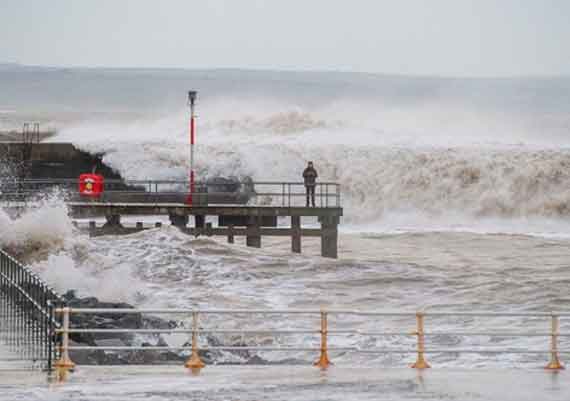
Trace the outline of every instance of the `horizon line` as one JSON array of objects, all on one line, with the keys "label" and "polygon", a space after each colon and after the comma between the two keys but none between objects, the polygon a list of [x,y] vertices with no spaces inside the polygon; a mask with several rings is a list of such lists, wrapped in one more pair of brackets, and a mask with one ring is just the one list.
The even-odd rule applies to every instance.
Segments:
[{"label": "horizon line", "polygon": [[185,71],[189,72],[208,71],[219,71],[253,73],[271,72],[276,73],[302,73],[352,75],[365,75],[383,77],[393,77],[423,79],[444,79],[455,80],[459,79],[472,80],[547,79],[551,79],[570,78],[570,74],[531,74],[509,75],[454,75],[432,74],[427,73],[421,74],[386,72],[355,71],[340,69],[336,70],[326,69],[267,68],[261,67],[201,67],[197,68],[185,67],[170,67],[158,66],[154,67],[144,66],[111,66],[97,65],[93,66],[79,65],[60,65],[38,64],[28,64],[17,62],[0,62],[0,72],[6,67],[18,68],[62,70],[70,69],[83,70],[146,71]]}]

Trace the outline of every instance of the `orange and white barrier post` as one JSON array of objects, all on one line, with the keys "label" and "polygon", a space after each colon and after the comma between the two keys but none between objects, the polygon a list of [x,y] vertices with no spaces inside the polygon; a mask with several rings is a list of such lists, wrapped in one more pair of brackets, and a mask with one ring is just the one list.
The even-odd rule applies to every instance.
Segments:
[{"label": "orange and white barrier post", "polygon": [[318,360],[313,365],[325,370],[331,363],[328,356],[327,335],[328,337],[328,323],[327,314],[325,311],[321,311],[321,331],[320,329],[321,337],[321,343],[320,356]]},{"label": "orange and white barrier post", "polygon": [[68,373],[74,369],[75,365],[70,358],[69,353],[69,339],[70,317],[70,312],[71,312],[69,307],[65,307],[62,311],[63,315],[63,321],[61,333],[62,333],[62,344],[60,352],[60,359],[56,361],[54,365],[56,372],[57,380],[61,382],[66,381],[68,377]]},{"label": "orange and white barrier post", "polygon": [[550,353],[551,357],[550,361],[545,368],[549,370],[560,370],[565,369],[560,360],[558,348],[559,326],[559,316],[552,314],[551,319],[551,351]]},{"label": "orange and white barrier post", "polygon": [[425,349],[424,323],[424,314],[421,312],[417,312],[416,317],[417,331],[413,334],[417,335],[417,359],[415,363],[410,367],[420,369],[430,368],[431,367],[424,357]]},{"label": "orange and white barrier post", "polygon": [[198,373],[201,369],[205,367],[205,363],[201,359],[199,356],[198,351],[198,312],[192,312],[192,341],[191,348],[192,346],[191,354],[190,358],[185,362],[185,367],[189,369],[194,373]]}]

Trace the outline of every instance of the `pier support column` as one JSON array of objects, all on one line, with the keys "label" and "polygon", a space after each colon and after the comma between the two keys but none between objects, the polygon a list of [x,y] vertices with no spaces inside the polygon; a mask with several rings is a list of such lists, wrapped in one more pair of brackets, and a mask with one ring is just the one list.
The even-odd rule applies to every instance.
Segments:
[{"label": "pier support column", "polygon": [[261,218],[257,216],[251,216],[248,223],[247,227],[246,240],[246,245],[249,247],[261,248],[261,239],[260,226]]},{"label": "pier support column", "polygon": [[234,242],[234,227],[233,225],[229,225],[228,228],[228,243],[233,244]]},{"label": "pier support column", "polygon": [[301,253],[301,217],[299,216],[291,216],[292,239],[292,252],[295,253]]},{"label": "pier support column", "polygon": [[338,228],[339,218],[335,216],[320,216],[319,219],[321,226],[322,233],[321,234],[321,255],[324,257],[334,258],[338,258]]},{"label": "pier support column", "polygon": [[121,224],[121,216],[118,214],[108,214],[104,217],[106,218],[106,222],[102,227],[103,233],[110,234],[118,233],[116,234],[118,234],[122,232],[123,227]]},{"label": "pier support column", "polygon": [[89,221],[89,235],[91,236],[95,236],[97,230],[96,226],[96,222],[94,221]]},{"label": "pier support column", "polygon": [[205,216],[201,215],[196,215],[195,218],[195,228],[205,228]]},{"label": "pier support column", "polygon": [[179,228],[186,228],[186,227],[188,223],[189,219],[188,215],[182,215],[170,214],[169,217],[171,224]]},{"label": "pier support column", "polygon": [[121,222],[121,216],[117,214],[109,214],[105,216],[106,220],[106,222],[103,227],[122,227]]}]

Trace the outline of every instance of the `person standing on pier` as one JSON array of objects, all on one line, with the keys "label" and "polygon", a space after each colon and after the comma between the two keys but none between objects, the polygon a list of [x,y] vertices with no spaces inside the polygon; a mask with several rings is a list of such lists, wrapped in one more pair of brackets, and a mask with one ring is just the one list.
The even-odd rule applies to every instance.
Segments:
[{"label": "person standing on pier", "polygon": [[306,206],[309,207],[309,200],[311,200],[312,206],[315,207],[315,195],[316,179],[318,176],[317,172],[313,165],[313,161],[309,161],[307,166],[303,172],[304,183],[306,190]]}]

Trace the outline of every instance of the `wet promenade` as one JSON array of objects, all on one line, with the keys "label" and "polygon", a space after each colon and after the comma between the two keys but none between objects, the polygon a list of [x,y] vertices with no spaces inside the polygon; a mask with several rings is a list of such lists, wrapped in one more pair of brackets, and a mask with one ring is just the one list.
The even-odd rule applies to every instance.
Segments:
[{"label": "wet promenade", "polygon": [[44,374],[16,372],[12,374],[0,373],[0,400],[137,400],[141,399],[157,401],[164,400],[325,400],[483,400],[514,401],[529,400],[567,400],[570,393],[570,376],[565,372],[555,374],[539,369],[527,370],[511,368],[479,369],[432,369],[420,372],[413,369],[353,368],[339,368],[333,367],[326,371],[321,371],[312,367],[288,366],[257,367],[239,366],[213,366],[203,370],[199,376],[193,376],[179,367],[84,367],[65,384],[49,383]]}]

